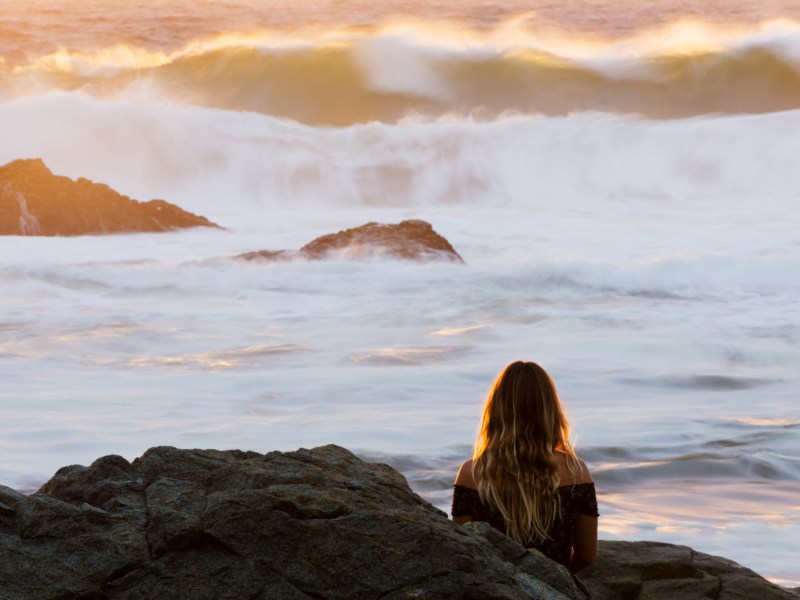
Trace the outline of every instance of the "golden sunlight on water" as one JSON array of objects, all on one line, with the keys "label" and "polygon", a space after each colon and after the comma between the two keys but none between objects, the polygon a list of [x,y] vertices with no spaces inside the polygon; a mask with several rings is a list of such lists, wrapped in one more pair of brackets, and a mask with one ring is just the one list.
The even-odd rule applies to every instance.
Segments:
[{"label": "golden sunlight on water", "polygon": [[304,350],[303,346],[288,344],[281,345],[262,345],[235,349],[219,352],[194,353],[164,356],[152,355],[139,355],[129,360],[113,361],[109,363],[102,361],[94,362],[100,365],[106,364],[118,367],[161,368],[180,371],[219,371],[257,365],[273,356]]},{"label": "golden sunlight on water", "polygon": [[731,420],[737,424],[761,427],[795,427],[800,425],[800,420],[792,418],[776,418],[772,419],[766,418],[737,418]]},{"label": "golden sunlight on water", "polygon": [[638,484],[633,495],[624,490],[601,494],[600,538],[605,539],[645,539],[673,543],[678,539],[690,539],[694,550],[731,559],[753,569],[752,556],[758,556],[763,565],[769,562],[783,563],[784,567],[774,566],[768,576],[771,581],[786,587],[796,587],[800,584],[793,566],[786,559],[797,545],[798,526],[800,519],[800,482],[747,483],[714,481],[710,482],[685,482]]},{"label": "golden sunlight on water", "polygon": [[[800,76],[795,70],[791,47],[783,43],[783,36],[794,37],[800,26],[786,19],[726,28],[705,22],[687,21],[647,29],[620,39],[545,28],[531,29],[527,18],[515,18],[490,29],[467,28],[455,23],[398,22],[359,28],[304,29],[288,32],[273,28],[237,33],[226,32],[195,38],[170,51],[121,42],[98,49],[70,49],[65,47],[0,68],[0,92],[7,100],[56,90],[80,91],[98,98],[124,97],[136,101],[168,101],[236,111],[258,112],[314,125],[346,125],[373,121],[396,122],[410,115],[474,114],[488,119],[508,111],[556,116],[581,111],[631,113],[657,118],[676,118],[715,113],[750,113],[782,111],[797,107]],[[403,187],[414,175],[396,166],[393,180],[386,166],[381,177]]]},{"label": "golden sunlight on water", "polygon": [[346,28],[352,31],[407,22],[424,22],[433,27],[449,24],[464,30],[495,30],[509,36],[508,23],[547,35],[548,31],[569,31],[577,38],[592,36],[626,38],[637,32],[684,21],[690,22],[672,29],[672,34],[695,45],[713,44],[716,33],[708,40],[704,39],[707,30],[691,24],[698,21],[719,25],[713,29],[734,31],[742,25],[786,18],[800,20],[800,5],[788,0],[711,0],[701,3],[673,2],[643,3],[633,0],[585,0],[567,3],[513,0],[499,4],[488,5],[480,0],[440,0],[429,2],[354,0],[269,0],[187,0],[114,2],[112,11],[107,0],[83,0],[80,5],[62,0],[0,0],[1,55],[12,64],[37,56],[57,54],[63,49],[71,52],[100,50],[122,45],[172,53],[192,45],[195,41],[209,39],[226,32],[248,33],[270,31],[315,33]]},{"label": "golden sunlight on water", "polygon": [[[635,498],[622,488],[610,493],[604,491],[600,499],[601,505],[600,536],[606,539],[629,539],[633,536],[667,542],[674,541],[675,537],[694,539],[693,547],[698,551],[725,556],[748,566],[746,558],[738,558],[737,552],[758,553],[759,548],[766,554],[793,542],[800,528],[800,482],[789,481],[761,483],[715,480],[709,481],[637,482]],[[795,586],[800,584],[789,572],[775,575],[770,578],[781,585]],[[726,546],[726,539],[750,539],[749,547],[745,549]],[[754,533],[768,531],[768,535]]]},{"label": "golden sunlight on water", "polygon": [[800,484],[796,482],[771,482],[767,484],[716,481],[707,483],[697,481],[645,484],[637,485],[637,499],[631,502],[624,490],[603,494],[603,504],[612,511],[609,517],[601,520],[601,528],[604,533],[615,536],[623,536],[634,531],[631,526],[635,523],[652,523],[656,532],[668,533],[687,529],[698,533],[704,529],[721,530],[738,525],[743,521],[764,523],[777,528],[796,524],[800,516],[800,500],[795,500],[792,512],[785,512],[787,497],[800,498]]},{"label": "golden sunlight on water", "polygon": [[351,356],[351,360],[358,364],[383,365],[424,365],[433,361],[449,359],[465,350],[461,347],[443,346],[427,346],[425,347],[412,347],[382,348],[372,351],[356,353]]},{"label": "golden sunlight on water", "polygon": [[446,328],[439,329],[431,333],[432,336],[442,337],[455,336],[474,331],[490,328],[491,324],[477,324],[479,325],[466,326],[462,327]]}]

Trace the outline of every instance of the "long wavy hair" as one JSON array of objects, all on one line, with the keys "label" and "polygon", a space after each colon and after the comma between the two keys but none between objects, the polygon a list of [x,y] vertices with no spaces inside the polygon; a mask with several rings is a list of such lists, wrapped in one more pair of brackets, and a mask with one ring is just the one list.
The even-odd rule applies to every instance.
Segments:
[{"label": "long wavy hair", "polygon": [[488,395],[473,455],[473,472],[482,501],[496,508],[505,520],[508,535],[523,544],[537,543],[549,539],[548,530],[559,517],[560,505],[557,489],[559,485],[558,467],[555,452],[560,451],[566,455],[568,469],[574,474],[578,466],[578,460],[569,439],[570,426],[561,406],[554,383],[545,370],[536,363],[519,361],[510,364],[500,373]]}]

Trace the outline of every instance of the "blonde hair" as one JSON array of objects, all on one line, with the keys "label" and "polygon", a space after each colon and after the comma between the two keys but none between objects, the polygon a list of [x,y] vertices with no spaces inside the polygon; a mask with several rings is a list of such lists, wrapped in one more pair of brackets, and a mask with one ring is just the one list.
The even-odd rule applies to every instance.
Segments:
[{"label": "blonde hair", "polygon": [[565,454],[569,471],[574,474],[578,466],[578,459],[569,440],[570,427],[561,406],[555,386],[549,375],[536,363],[519,361],[510,364],[500,373],[488,395],[473,455],[473,472],[482,501],[498,509],[505,522],[508,535],[523,544],[540,542],[549,538],[548,530],[559,516],[560,504],[557,490],[559,485],[558,466],[554,452],[559,451]]}]

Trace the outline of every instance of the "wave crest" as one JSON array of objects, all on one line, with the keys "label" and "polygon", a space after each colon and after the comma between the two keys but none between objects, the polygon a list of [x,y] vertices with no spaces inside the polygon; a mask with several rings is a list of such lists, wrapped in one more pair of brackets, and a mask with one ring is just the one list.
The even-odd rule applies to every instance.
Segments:
[{"label": "wave crest", "polygon": [[285,34],[227,35],[193,43],[172,55],[119,44],[95,53],[72,53],[64,50],[15,65],[0,62],[0,91],[11,98],[55,89],[84,92],[103,97],[125,95],[238,111],[252,111],[315,125],[345,125],[374,121],[394,123],[410,115],[438,118],[447,114],[493,117],[505,113],[563,115],[583,110],[635,114],[653,118],[678,118],[711,113],[761,113],[800,108],[800,23],[783,20],[735,31],[714,29],[710,24],[684,23],[621,40],[584,39],[562,33],[526,30],[509,26],[491,32],[435,30],[421,26],[388,27],[362,32],[331,32],[307,39],[288,39]]}]

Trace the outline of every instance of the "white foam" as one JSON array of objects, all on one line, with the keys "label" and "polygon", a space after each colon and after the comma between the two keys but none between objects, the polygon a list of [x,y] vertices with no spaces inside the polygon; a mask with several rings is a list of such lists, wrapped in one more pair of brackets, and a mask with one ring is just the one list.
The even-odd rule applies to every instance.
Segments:
[{"label": "white foam", "polygon": [[[67,462],[87,464],[102,454],[118,453],[132,459],[153,444],[269,450],[337,443],[362,451],[422,457],[418,477],[443,502],[447,476],[421,473],[458,464],[453,448],[466,455],[473,439],[484,394],[501,365],[518,358],[536,359],[552,372],[586,450],[610,446],[629,449],[639,458],[617,459],[616,476],[597,474],[609,495],[630,481],[633,489],[706,476],[711,467],[701,460],[678,466],[666,447],[740,444],[741,431],[762,435],[741,462],[726,462],[730,476],[760,481],[797,478],[797,450],[791,427],[798,422],[798,262],[796,194],[799,113],[658,122],[595,114],[554,119],[511,117],[488,123],[462,119],[329,129],[313,128],[258,115],[124,101],[100,101],[76,94],[56,94],[0,106],[0,163],[25,156],[42,156],[56,174],[89,177],[139,199],[161,197],[218,221],[230,229],[83,238],[0,238],[0,401],[6,409],[0,427],[0,482],[29,490]],[[409,217],[426,219],[452,243],[468,264],[338,260],[326,262],[248,263],[226,258],[245,251],[297,248],[319,235],[371,221],[392,222]],[[650,513],[635,514],[607,499],[604,535],[649,536],[696,545],[710,532],[730,548],[749,538],[772,539],[772,520],[727,529],[676,515],[651,528]],[[798,547],[788,534],[779,543],[787,557]],[[691,385],[733,379],[758,385]],[[645,505],[647,489],[624,496]],[[761,570],[746,549],[740,560]],[[781,564],[780,576],[790,580],[793,570]],[[784,495],[775,504],[791,508]]]}]

